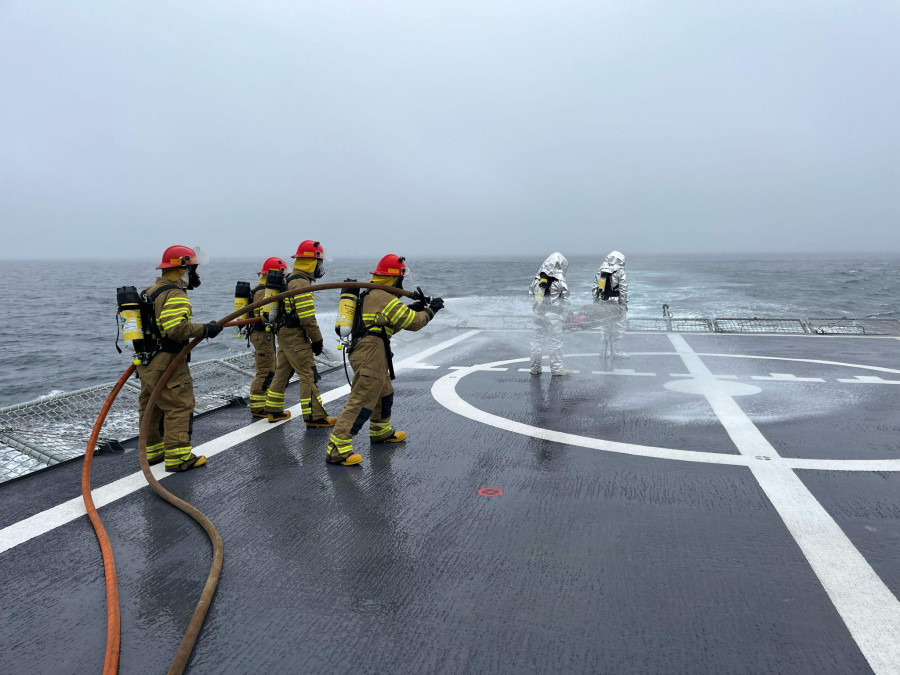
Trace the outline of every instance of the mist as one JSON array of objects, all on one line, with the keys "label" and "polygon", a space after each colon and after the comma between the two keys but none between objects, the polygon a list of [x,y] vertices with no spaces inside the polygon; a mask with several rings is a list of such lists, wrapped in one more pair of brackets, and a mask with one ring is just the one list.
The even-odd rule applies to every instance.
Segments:
[{"label": "mist", "polygon": [[291,255],[300,239],[320,239],[332,255],[373,257],[392,250],[411,256],[543,256],[553,250],[580,253],[787,253],[899,251],[900,91],[895,82],[900,58],[900,4],[742,1],[540,2],[529,0],[406,2],[108,2],[85,0],[77,3],[8,1],[0,4],[0,219],[4,234],[1,258],[157,258],[169,243],[198,244],[218,258]]}]

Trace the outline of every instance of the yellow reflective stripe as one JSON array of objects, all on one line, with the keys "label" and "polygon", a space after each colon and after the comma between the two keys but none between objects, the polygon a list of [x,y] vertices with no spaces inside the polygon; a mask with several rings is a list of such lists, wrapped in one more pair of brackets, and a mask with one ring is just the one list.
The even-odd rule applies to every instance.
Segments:
[{"label": "yellow reflective stripe", "polygon": [[407,317],[399,328],[403,329],[407,328],[411,324],[415,318],[415,312],[411,310],[408,313]]},{"label": "yellow reflective stripe", "polygon": [[403,306],[397,299],[392,299],[381,311],[382,315],[390,322],[392,321],[394,316],[400,311]]},{"label": "yellow reflective stripe", "polygon": [[177,305],[182,304],[190,305],[190,298],[179,296],[169,298],[165,301],[164,306],[173,305]]},{"label": "yellow reflective stripe", "polygon": [[179,316],[190,316],[190,309],[181,308],[183,309],[163,310],[159,315],[160,319],[168,317]]},{"label": "yellow reflective stripe", "polygon": [[169,330],[169,329],[178,325],[187,320],[187,317],[180,317],[180,318],[169,320],[171,321],[162,322],[159,326],[165,331]]},{"label": "yellow reflective stripe", "polygon": [[307,310],[309,311],[299,312],[296,315],[298,319],[313,317],[315,316],[315,311],[313,310]]}]

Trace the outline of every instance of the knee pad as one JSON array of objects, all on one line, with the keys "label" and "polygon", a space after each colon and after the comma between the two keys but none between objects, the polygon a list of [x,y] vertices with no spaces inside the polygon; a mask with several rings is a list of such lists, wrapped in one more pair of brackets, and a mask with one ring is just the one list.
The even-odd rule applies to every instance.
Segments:
[{"label": "knee pad", "polygon": [[362,408],[359,413],[351,428],[351,435],[356,435],[360,430],[365,423],[370,417],[372,413],[372,410],[364,408]]},{"label": "knee pad", "polygon": [[389,419],[391,415],[394,394],[393,392],[381,398],[381,419]]}]

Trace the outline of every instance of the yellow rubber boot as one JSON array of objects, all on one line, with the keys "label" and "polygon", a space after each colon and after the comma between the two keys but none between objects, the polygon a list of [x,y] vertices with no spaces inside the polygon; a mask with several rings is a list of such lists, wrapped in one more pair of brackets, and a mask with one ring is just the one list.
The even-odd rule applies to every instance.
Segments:
[{"label": "yellow rubber boot", "polygon": [[404,431],[395,431],[392,435],[387,438],[374,442],[381,443],[398,443],[407,440],[407,433]]},{"label": "yellow rubber boot", "polygon": [[347,466],[358,464],[362,462],[363,458],[360,454],[353,452],[351,440],[339,439],[332,434],[327,447],[326,459],[329,463]]},{"label": "yellow rubber boot", "polygon": [[325,417],[325,418],[314,420],[307,420],[306,423],[307,428],[334,427],[338,419],[334,417]]},{"label": "yellow rubber boot", "polygon": [[291,412],[287,410],[283,410],[279,411],[270,411],[267,413],[268,421],[272,423],[278,422],[289,419],[291,416]]}]

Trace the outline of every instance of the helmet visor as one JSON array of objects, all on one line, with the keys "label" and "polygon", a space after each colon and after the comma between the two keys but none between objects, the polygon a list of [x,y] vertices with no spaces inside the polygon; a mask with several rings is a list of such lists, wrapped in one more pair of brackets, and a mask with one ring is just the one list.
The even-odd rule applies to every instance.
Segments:
[{"label": "helmet visor", "polygon": [[209,253],[197,246],[194,246],[193,248],[195,252],[195,259],[189,264],[205,265],[209,263],[210,259]]}]

